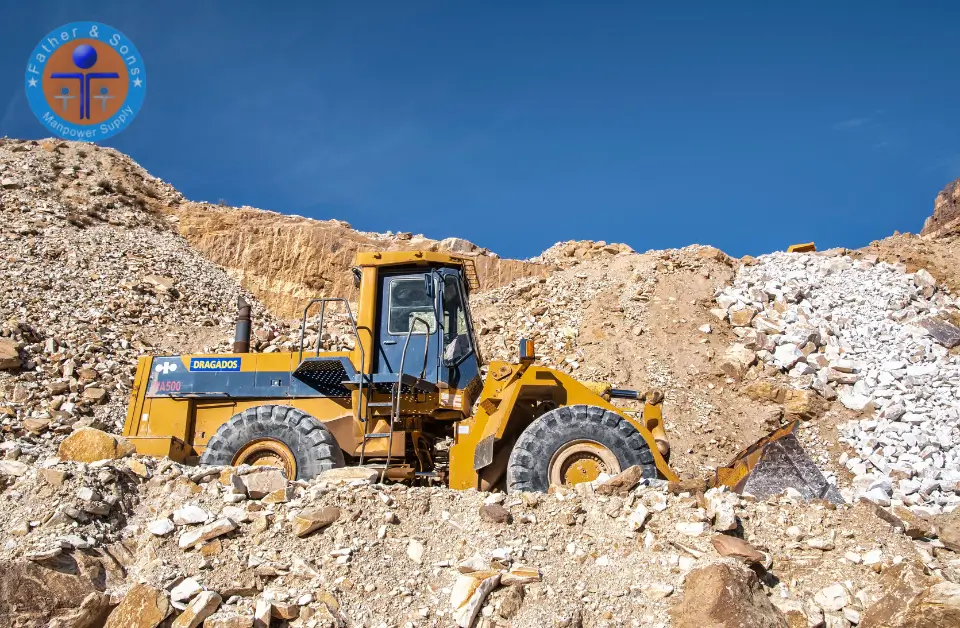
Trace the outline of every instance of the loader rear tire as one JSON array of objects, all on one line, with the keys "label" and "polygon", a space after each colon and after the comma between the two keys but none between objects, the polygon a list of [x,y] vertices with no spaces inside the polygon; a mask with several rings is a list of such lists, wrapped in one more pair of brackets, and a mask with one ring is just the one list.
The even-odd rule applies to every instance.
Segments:
[{"label": "loader rear tire", "polygon": [[[551,484],[551,475],[556,479],[559,470],[550,468],[557,464],[558,454],[571,447],[578,447],[584,452],[587,462],[604,467],[604,471],[616,473],[635,465],[641,467],[643,478],[657,478],[657,470],[652,453],[645,439],[635,427],[616,413],[595,406],[576,405],[556,408],[540,416],[523,431],[515,445],[508,462],[506,482],[508,492],[546,492]],[[590,454],[591,447],[595,453]]]},{"label": "loader rear tire", "polygon": [[291,407],[278,405],[264,405],[251,408],[235,415],[222,425],[208,442],[199,463],[209,465],[234,465],[238,463],[237,456],[259,441],[278,445],[277,450],[286,450],[287,455],[292,457],[293,474],[289,472],[291,464],[286,466],[289,479],[309,479],[326,470],[345,466],[343,454],[334,436],[321,422],[303,411]]}]

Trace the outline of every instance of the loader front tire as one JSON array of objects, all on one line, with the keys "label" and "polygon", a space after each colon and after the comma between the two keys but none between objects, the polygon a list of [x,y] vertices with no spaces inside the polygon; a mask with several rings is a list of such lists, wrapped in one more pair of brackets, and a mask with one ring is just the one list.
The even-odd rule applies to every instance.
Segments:
[{"label": "loader front tire", "polygon": [[643,478],[657,478],[657,471],[653,456],[645,439],[635,427],[616,413],[595,406],[575,405],[556,408],[542,415],[527,427],[519,437],[509,458],[506,480],[508,492],[546,492],[551,484],[573,483],[592,480],[600,472],[614,474],[635,465],[641,467]]},{"label": "loader front tire", "polygon": [[251,408],[235,415],[222,425],[210,439],[200,461],[203,465],[235,465],[250,461],[259,451],[268,456],[273,452],[290,479],[309,479],[326,470],[345,466],[343,454],[334,436],[321,422],[303,411],[291,407],[278,405],[265,405]]}]

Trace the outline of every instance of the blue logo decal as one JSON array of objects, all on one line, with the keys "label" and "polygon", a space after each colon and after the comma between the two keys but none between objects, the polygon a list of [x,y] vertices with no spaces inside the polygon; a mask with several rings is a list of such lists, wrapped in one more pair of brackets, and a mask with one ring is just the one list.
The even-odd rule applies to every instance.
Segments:
[{"label": "blue logo decal", "polygon": [[39,120],[57,135],[66,139],[94,142],[108,138],[126,128],[141,109],[146,89],[146,75],[142,57],[132,42],[120,32],[110,26],[95,22],[75,22],[57,28],[44,37],[33,51],[27,65],[25,87],[30,107]]},{"label": "blue logo decal", "polygon": [[235,372],[240,371],[241,363],[241,358],[191,358],[189,370],[192,372]]}]

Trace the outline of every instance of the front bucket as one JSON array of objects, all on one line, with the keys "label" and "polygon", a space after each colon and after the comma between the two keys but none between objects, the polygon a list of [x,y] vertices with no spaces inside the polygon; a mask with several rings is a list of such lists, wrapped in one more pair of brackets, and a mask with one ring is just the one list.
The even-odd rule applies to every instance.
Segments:
[{"label": "front bucket", "polygon": [[780,494],[788,488],[796,489],[805,500],[821,499],[840,504],[845,502],[836,487],[828,483],[820,470],[807,454],[794,433],[799,422],[793,422],[759,440],[736,456],[729,466],[717,468],[712,486],[725,486],[734,492],[749,494],[761,499]]}]

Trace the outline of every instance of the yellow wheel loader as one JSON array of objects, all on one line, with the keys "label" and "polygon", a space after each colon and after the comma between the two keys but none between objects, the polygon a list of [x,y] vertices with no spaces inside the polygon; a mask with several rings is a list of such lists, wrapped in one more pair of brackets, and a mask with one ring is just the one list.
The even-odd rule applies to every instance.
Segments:
[{"label": "yellow wheel loader", "polygon": [[[425,251],[359,253],[353,271],[359,286],[358,313],[355,319],[346,299],[322,298],[312,300],[303,311],[299,351],[287,353],[250,353],[250,307],[240,300],[233,354],[140,357],[123,433],[142,455],[166,456],[181,462],[220,465],[270,465],[282,467],[289,478],[309,479],[323,471],[351,464],[378,469],[381,479],[443,482],[456,489],[546,491],[552,485],[584,483],[637,465],[645,478],[678,479],[667,463],[669,448],[661,416],[662,393],[617,389],[605,384],[578,381],[570,375],[535,364],[533,341],[521,341],[517,363],[490,362],[485,380],[481,375],[482,361],[469,309],[468,294],[480,284],[471,258]],[[754,445],[714,476],[713,483],[762,494],[793,486],[809,498],[839,498],[787,428]],[[357,342],[351,352],[320,351],[325,318],[332,308],[343,308]],[[303,346],[310,312],[319,312],[316,346]],[[637,409],[625,409],[612,404],[615,399],[634,401]]]}]

